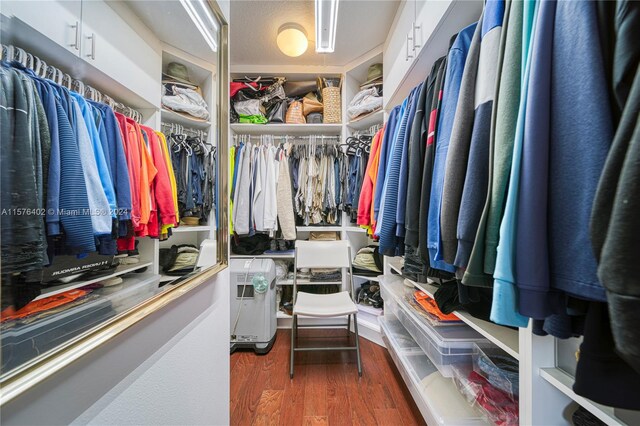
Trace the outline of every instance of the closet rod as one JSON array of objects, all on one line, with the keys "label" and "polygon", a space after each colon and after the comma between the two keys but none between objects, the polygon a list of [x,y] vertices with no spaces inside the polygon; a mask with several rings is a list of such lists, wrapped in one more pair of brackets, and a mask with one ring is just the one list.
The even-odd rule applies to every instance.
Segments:
[{"label": "closet rod", "polygon": [[53,66],[49,65],[38,57],[27,52],[23,49],[12,45],[7,45],[1,44],[0,60],[10,62],[18,62],[24,67],[33,71],[38,77],[48,79],[61,86],[65,87],[69,90],[74,90],[86,98],[95,102],[101,102],[106,104],[116,111],[117,111],[141,124],[143,118],[142,114],[135,110],[121,103],[117,102],[112,98],[85,84],[80,80],[74,79],[68,74]]},{"label": "closet rod", "polygon": [[[267,135],[254,135],[242,134],[238,135],[234,135],[234,140],[237,140],[239,138],[255,138],[253,139],[268,138],[266,137],[276,140],[289,140],[293,141],[297,139],[301,139],[306,140],[310,139],[314,136],[293,136],[289,135],[285,136]],[[326,136],[318,135],[314,137],[318,140],[316,141],[331,140],[339,140],[340,136]]]},{"label": "closet rod", "polygon": [[199,130],[190,128],[185,128],[184,126],[174,123],[168,123],[162,122],[161,125],[162,128],[167,130],[172,133],[183,134],[189,134],[203,138],[207,137],[207,132],[203,130]]}]

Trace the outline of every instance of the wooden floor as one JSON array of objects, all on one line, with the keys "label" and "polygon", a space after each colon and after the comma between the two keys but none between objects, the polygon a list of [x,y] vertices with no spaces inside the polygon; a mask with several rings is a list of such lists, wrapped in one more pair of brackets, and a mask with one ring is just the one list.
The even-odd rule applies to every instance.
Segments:
[{"label": "wooden floor", "polygon": [[[276,342],[269,354],[260,356],[250,352],[237,352],[231,355],[231,387],[230,416],[232,425],[419,425],[425,423],[386,349],[361,337],[361,352],[363,367],[363,377],[359,378],[357,372],[355,352],[304,352],[296,354],[295,375],[293,380],[289,379],[290,330],[278,330]],[[347,344],[347,339],[336,340],[336,336],[346,334],[345,330],[307,330],[302,331],[302,336],[321,333],[330,343]],[[307,339],[302,338],[300,344],[304,345]],[[318,346],[317,339],[313,343]]]}]

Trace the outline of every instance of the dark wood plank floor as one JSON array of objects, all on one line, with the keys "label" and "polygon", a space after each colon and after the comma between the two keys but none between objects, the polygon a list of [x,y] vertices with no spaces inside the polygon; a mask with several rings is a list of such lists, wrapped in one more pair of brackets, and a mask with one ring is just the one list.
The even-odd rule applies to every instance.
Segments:
[{"label": "dark wood plank floor", "polygon": [[[230,413],[232,425],[381,425],[421,425],[425,423],[386,349],[361,337],[361,352],[364,375],[359,379],[357,372],[355,352],[303,352],[296,355],[295,375],[293,380],[289,380],[289,364],[290,330],[278,330],[277,341],[268,355],[259,356],[251,352],[240,351],[231,355],[231,390]],[[301,335],[321,335],[331,344],[347,345],[347,339],[336,337],[345,335],[345,330],[303,330]],[[302,338],[299,344],[303,345],[309,340]],[[318,341],[314,339],[313,344],[318,345]]]}]

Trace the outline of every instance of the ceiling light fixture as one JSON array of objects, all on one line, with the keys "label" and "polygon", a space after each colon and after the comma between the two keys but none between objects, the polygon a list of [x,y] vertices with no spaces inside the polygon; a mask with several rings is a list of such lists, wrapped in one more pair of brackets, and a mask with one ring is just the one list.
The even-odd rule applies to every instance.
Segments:
[{"label": "ceiling light fixture", "polygon": [[217,52],[217,47],[216,36],[219,29],[219,25],[209,6],[205,0],[180,0],[180,2],[201,34],[213,52]]},{"label": "ceiling light fixture", "polygon": [[335,49],[335,45],[337,21],[339,0],[315,0],[315,24],[316,46],[316,53],[332,53]]},{"label": "ceiling light fixture", "polygon": [[293,23],[288,23],[283,25],[279,28],[277,38],[276,40],[278,48],[286,55],[292,57],[297,57],[305,53],[308,47],[308,42],[307,35],[304,29],[301,25]]}]

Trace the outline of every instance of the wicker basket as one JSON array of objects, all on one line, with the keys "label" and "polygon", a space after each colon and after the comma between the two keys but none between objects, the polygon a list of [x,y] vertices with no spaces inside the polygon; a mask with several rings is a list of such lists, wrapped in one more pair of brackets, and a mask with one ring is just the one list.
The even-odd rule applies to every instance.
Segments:
[{"label": "wicker basket", "polygon": [[337,124],[341,123],[341,116],[342,112],[341,107],[341,87],[326,87],[322,89],[322,93],[324,110],[324,123],[329,124]]}]

